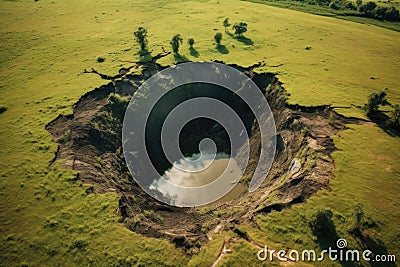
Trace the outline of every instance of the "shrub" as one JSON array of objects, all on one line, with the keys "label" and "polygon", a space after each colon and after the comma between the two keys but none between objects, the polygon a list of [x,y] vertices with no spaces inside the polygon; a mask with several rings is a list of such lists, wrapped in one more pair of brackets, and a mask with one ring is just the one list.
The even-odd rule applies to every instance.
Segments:
[{"label": "shrub", "polygon": [[93,135],[103,140],[107,140],[103,144],[104,149],[115,149],[120,147],[121,138],[120,133],[122,130],[122,124],[126,109],[129,103],[130,99],[129,97],[123,96],[115,93],[110,95],[108,99],[108,103],[103,107],[92,122],[94,134]]},{"label": "shrub", "polygon": [[330,4],[330,0],[317,0],[317,3],[322,6],[328,6]]},{"label": "shrub", "polygon": [[233,26],[234,31],[235,29],[235,34],[240,36],[241,35],[245,32],[247,32],[247,23],[243,22],[238,22],[240,23],[235,23]]},{"label": "shrub", "polygon": [[373,17],[374,11],[374,10],[377,6],[375,2],[370,1],[365,4],[364,4],[359,7],[359,11],[370,17]]},{"label": "shrub", "polygon": [[368,102],[365,104],[363,108],[368,116],[372,115],[376,113],[377,113],[378,109],[380,105],[384,106],[389,104],[389,103],[386,99],[386,95],[388,94],[384,91],[380,91],[382,92],[374,93],[370,94],[368,98]]},{"label": "shrub", "polygon": [[353,10],[357,10],[357,7],[351,2],[346,2],[345,7],[347,9]]},{"label": "shrub", "polygon": [[335,10],[338,10],[342,8],[340,4],[341,3],[339,3],[335,1],[334,1],[330,3],[329,6],[331,8]]},{"label": "shrub", "polygon": [[70,141],[72,137],[72,134],[71,129],[67,129],[63,136],[57,141],[61,143],[64,144]]},{"label": "shrub", "polygon": [[400,128],[400,104],[397,104],[393,106],[394,109],[392,111],[390,115],[389,121],[389,125],[393,127],[394,128]]},{"label": "shrub", "polygon": [[392,21],[400,21],[400,15],[399,10],[398,10],[393,6],[391,7],[386,9],[386,11],[384,15],[384,19]]},{"label": "shrub", "polygon": [[225,18],[224,22],[223,20],[223,25],[225,29],[225,33],[227,30],[227,26],[228,28],[231,24],[229,22],[229,18]]},{"label": "shrub", "polygon": [[394,6],[387,8],[389,7],[376,6],[378,5],[374,2],[368,2],[364,4],[359,6],[358,9],[364,16],[377,19],[392,21],[400,21],[400,15],[399,10],[397,10]]},{"label": "shrub", "polygon": [[137,31],[135,32],[134,33],[135,38],[138,43],[139,43],[141,50],[145,50],[148,42],[147,39],[147,30],[143,27],[139,27]]},{"label": "shrub", "polygon": [[220,45],[222,38],[222,33],[219,32],[215,34],[214,38],[218,46],[220,46]]},{"label": "shrub", "polygon": [[108,98],[109,103],[107,107],[111,113],[112,116],[122,122],[125,114],[125,112],[130,101],[128,97],[124,97],[118,94],[110,94],[109,99]]},{"label": "shrub", "polygon": [[176,54],[179,52],[179,48],[183,41],[183,39],[180,34],[176,34],[172,39],[170,42],[173,52]]},{"label": "shrub", "polygon": [[[311,5],[328,6],[332,9],[337,10],[350,10],[354,11],[358,10],[360,12],[360,16],[366,17],[383,20],[394,21],[400,21],[400,11],[393,6],[389,7],[379,6],[374,2],[370,1],[363,4],[363,0],[356,0],[355,5],[353,2],[346,0],[298,0],[296,1],[304,2]],[[356,15],[351,13],[348,15]]]},{"label": "shrub", "polygon": [[77,240],[70,246],[70,250],[77,249],[75,250],[79,250],[81,251],[86,250],[87,245],[88,247],[88,242],[82,239],[78,240]]},{"label": "shrub", "polygon": [[193,46],[195,42],[193,38],[189,38],[188,41],[188,45],[189,43],[190,48],[193,48]]}]

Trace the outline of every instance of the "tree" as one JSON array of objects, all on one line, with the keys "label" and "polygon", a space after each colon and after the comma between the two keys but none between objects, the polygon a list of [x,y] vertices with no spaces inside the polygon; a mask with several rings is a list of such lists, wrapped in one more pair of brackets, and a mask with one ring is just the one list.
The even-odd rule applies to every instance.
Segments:
[{"label": "tree", "polygon": [[369,17],[373,17],[374,10],[377,6],[378,5],[374,2],[371,1],[364,4],[359,7],[359,11],[363,13],[367,16]]},{"label": "tree", "polygon": [[227,26],[228,28],[231,24],[229,22],[229,18],[225,18],[224,22],[223,20],[223,25],[225,29],[225,33],[227,30]]},{"label": "tree", "polygon": [[174,36],[170,42],[172,49],[175,54],[178,54],[180,45],[182,44],[183,40],[183,39],[180,34],[178,34]]},{"label": "tree", "polygon": [[362,0],[356,0],[357,7],[360,7],[362,4]]},{"label": "tree", "polygon": [[193,38],[189,38],[188,41],[188,45],[189,43],[190,48],[193,48],[193,46],[195,42]]},{"label": "tree", "polygon": [[397,104],[392,107],[394,108],[390,115],[389,124],[394,128],[400,128],[400,104]]},{"label": "tree", "polygon": [[337,10],[341,9],[341,5],[337,2],[336,1],[332,1],[329,5],[329,7],[335,10]]},{"label": "tree", "polygon": [[235,23],[233,26],[234,31],[235,29],[235,34],[240,36],[245,32],[247,32],[247,23],[243,22],[238,22],[240,23]]},{"label": "tree", "polygon": [[345,4],[345,8],[352,10],[357,10],[357,8],[352,2],[348,2]]},{"label": "tree", "polygon": [[324,6],[328,6],[330,4],[331,0],[317,0],[315,1],[319,4],[317,5]]},{"label": "tree", "polygon": [[147,35],[147,30],[143,27],[139,27],[138,29],[134,34],[136,40],[139,44],[141,48],[141,50],[145,50],[148,42],[146,37]]},{"label": "tree", "polygon": [[394,21],[400,21],[400,14],[399,10],[398,10],[393,6],[387,9],[385,14],[384,19]]},{"label": "tree", "polygon": [[367,115],[369,116],[374,114],[377,113],[379,106],[382,105],[382,106],[389,105],[389,103],[386,99],[386,95],[388,94],[384,91],[380,91],[382,92],[374,93],[370,94],[368,98],[368,102],[364,105],[363,109],[365,110]]},{"label": "tree", "polygon": [[217,46],[221,46],[220,45],[222,38],[222,33],[219,32],[215,34],[214,38],[217,44]]},{"label": "tree", "polygon": [[375,8],[374,13],[374,17],[378,19],[383,20],[385,17],[387,13],[388,8],[386,7],[379,6]]}]

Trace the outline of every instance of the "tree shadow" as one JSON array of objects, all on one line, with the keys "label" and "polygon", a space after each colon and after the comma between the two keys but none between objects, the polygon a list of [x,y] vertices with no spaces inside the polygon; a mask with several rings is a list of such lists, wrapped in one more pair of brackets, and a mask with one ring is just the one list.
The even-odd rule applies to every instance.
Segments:
[{"label": "tree shadow", "polygon": [[374,232],[373,229],[379,229],[378,225],[371,217],[367,217],[364,212],[362,206],[359,205],[355,206],[354,220],[355,218],[354,225],[348,232],[349,234],[353,236],[364,252],[368,250],[372,253],[366,256],[370,258],[369,262],[371,266],[395,266],[397,265],[393,262],[388,261],[384,262],[374,261],[376,255],[389,255],[387,249],[385,245],[381,240],[372,238],[374,237],[369,234]]},{"label": "tree shadow", "polygon": [[235,39],[247,45],[253,45],[254,43],[251,39],[244,36],[242,35],[240,35],[235,38]]},{"label": "tree shadow", "polygon": [[397,137],[400,136],[400,129],[391,127],[388,122],[389,122],[390,117],[383,112],[378,110],[378,111],[372,114],[368,115],[368,117],[380,127],[384,132],[393,137]]},{"label": "tree shadow", "polygon": [[190,54],[190,55],[197,58],[198,56],[199,58],[199,53],[198,52],[195,48],[191,47],[189,48]]},{"label": "tree shadow", "polygon": [[188,58],[183,55],[182,55],[178,53],[174,53],[174,58],[177,63],[188,62],[189,60]]},{"label": "tree shadow", "polygon": [[254,43],[251,39],[243,35],[237,35],[233,34],[230,32],[226,32],[227,34],[228,35],[234,39],[238,40],[238,41],[243,43],[247,45],[253,45]]},{"label": "tree shadow", "polygon": [[[321,210],[316,213],[313,219],[311,219],[308,223],[313,233],[317,237],[316,241],[322,250],[330,250],[328,248],[337,249],[337,242],[340,238],[336,230],[336,228],[332,219],[333,213],[329,210]],[[338,261],[343,266],[348,267],[352,267],[357,266],[355,262],[349,261]],[[342,248],[344,256],[348,250],[347,248]]]},{"label": "tree shadow", "polygon": [[0,114],[4,113],[7,109],[7,107],[5,106],[1,106],[0,104]]},{"label": "tree shadow", "polygon": [[139,57],[140,57],[139,61],[144,63],[152,61],[153,57],[152,58],[151,52],[146,49],[143,49],[138,52]]},{"label": "tree shadow", "polygon": [[[355,231],[351,233],[356,239],[360,245],[364,250],[369,250],[373,253],[367,257],[371,258],[369,259],[373,259],[377,255],[389,255],[389,253],[386,246],[381,240],[372,238],[368,231],[362,231],[364,232],[356,231]],[[376,267],[382,266],[387,267],[394,267],[397,265],[393,262],[388,262],[390,261],[382,262],[375,261],[371,261],[369,262],[371,266]]]},{"label": "tree shadow", "polygon": [[313,233],[317,238],[317,242],[322,249],[327,249],[337,242],[336,241],[340,238],[337,233],[336,228],[332,220],[333,213],[329,210],[325,210],[321,211],[318,211],[314,218],[309,224],[310,227]]},{"label": "tree shadow", "polygon": [[223,54],[228,54],[229,52],[229,51],[226,47],[225,45],[217,45],[216,47],[219,52]]}]

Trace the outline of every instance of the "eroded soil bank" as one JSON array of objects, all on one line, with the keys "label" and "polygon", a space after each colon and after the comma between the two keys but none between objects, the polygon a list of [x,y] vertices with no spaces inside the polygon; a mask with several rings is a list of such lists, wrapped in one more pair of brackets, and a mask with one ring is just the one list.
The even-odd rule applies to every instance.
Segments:
[{"label": "eroded soil bank", "polygon": [[[227,202],[218,201],[205,207],[193,208],[183,208],[173,207],[159,202],[149,196],[136,185],[127,168],[122,154],[121,139],[122,119],[127,104],[130,98],[145,80],[163,68],[154,61],[146,63],[138,63],[131,67],[121,69],[118,75],[112,77],[100,74],[94,71],[90,72],[98,74],[104,79],[113,81],[85,94],[75,105],[73,114],[66,116],[60,116],[46,126],[59,146],[54,160],[62,159],[65,166],[78,172],[77,179],[92,185],[86,190],[87,194],[96,194],[114,190],[120,195],[119,207],[116,213],[130,230],[147,236],[166,238],[185,250],[189,254],[196,254],[210,237],[209,233],[226,229],[235,229],[235,225],[245,221],[256,224],[255,216],[259,213],[267,213],[273,210],[281,210],[294,204],[304,202],[320,189],[329,189],[329,181],[333,176],[334,163],[331,154],[335,149],[332,136],[345,129],[347,124],[364,123],[358,120],[341,116],[328,106],[309,107],[291,106],[286,103],[286,93],[282,85],[273,73],[258,73],[253,70],[260,64],[246,68],[235,65],[229,65],[248,75],[259,87],[266,97],[273,112],[277,131],[277,151],[271,170],[260,188],[252,193],[247,192],[248,184],[259,159],[260,135],[257,124],[251,126],[250,145],[251,149],[249,163],[244,176],[240,182],[240,190],[235,190],[236,197]],[[204,130],[201,135],[208,135],[212,138],[221,138],[221,131],[213,130]]]}]

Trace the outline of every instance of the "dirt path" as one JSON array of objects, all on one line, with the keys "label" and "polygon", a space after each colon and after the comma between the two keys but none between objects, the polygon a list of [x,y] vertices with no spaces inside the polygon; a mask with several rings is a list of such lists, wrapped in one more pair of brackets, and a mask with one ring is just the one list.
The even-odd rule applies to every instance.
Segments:
[{"label": "dirt path", "polygon": [[222,248],[218,257],[211,266],[212,267],[216,267],[220,261],[221,261],[225,254],[230,253],[231,253],[231,250],[228,250],[226,247],[226,242],[224,241]]}]

